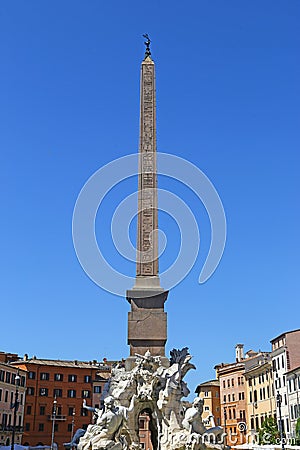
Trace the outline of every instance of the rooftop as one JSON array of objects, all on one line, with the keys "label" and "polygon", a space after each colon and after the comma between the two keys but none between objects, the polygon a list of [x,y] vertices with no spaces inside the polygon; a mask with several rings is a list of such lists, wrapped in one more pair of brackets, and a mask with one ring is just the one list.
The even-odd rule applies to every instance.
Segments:
[{"label": "rooftop", "polygon": [[282,333],[276,337],[269,341],[272,343],[277,340],[288,334],[298,332],[300,332],[300,329],[296,329],[294,330],[287,331],[283,333]]},{"label": "rooftop", "polygon": [[216,379],[212,380],[211,380],[201,383],[196,387],[195,392],[195,393],[199,393],[202,387],[206,387],[213,386],[219,387],[220,385],[220,381]]},{"label": "rooftop", "polygon": [[25,359],[20,359],[16,361],[11,362],[12,365],[26,365],[30,364],[48,366],[68,367],[81,368],[92,368],[97,369],[101,371],[111,371],[111,365],[115,362],[97,362],[96,360],[87,362],[85,361],[71,360],[73,361],[67,360],[59,360],[43,359],[39,359],[34,357],[29,359],[23,360]]}]

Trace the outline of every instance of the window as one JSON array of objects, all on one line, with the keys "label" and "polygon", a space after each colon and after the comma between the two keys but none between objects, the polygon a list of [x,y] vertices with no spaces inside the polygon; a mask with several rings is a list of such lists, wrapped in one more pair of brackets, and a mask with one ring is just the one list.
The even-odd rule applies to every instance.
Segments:
[{"label": "window", "polygon": [[225,389],[226,386],[225,381],[224,379],[223,381],[223,388]]},{"label": "window", "polygon": [[241,384],[240,377],[238,377],[238,385],[240,385]]},{"label": "window", "polygon": [[25,431],[30,431],[30,423],[25,423]]},{"label": "window", "polygon": [[82,390],[82,398],[90,398],[90,396],[91,392],[88,390]]},{"label": "window", "polygon": [[221,425],[221,421],[219,416],[217,419],[217,426],[220,426]]},{"label": "window", "polygon": [[234,387],[234,379],[232,377],[231,382],[231,386]]},{"label": "window", "polygon": [[11,373],[10,372],[6,372],[6,376],[5,381],[6,383],[10,383],[11,377]]},{"label": "window", "polygon": [[227,387],[230,387],[230,380],[228,378],[227,383]]},{"label": "window", "polygon": [[44,424],[42,423],[40,423],[38,427],[38,430],[39,432],[44,431]]},{"label": "window", "polygon": [[284,355],[282,355],[282,368],[284,368]]},{"label": "window", "polygon": [[63,374],[57,373],[55,374],[54,375],[54,380],[57,381],[63,381]]},{"label": "window", "polygon": [[204,394],[205,397],[208,397],[209,396],[209,392],[207,391],[205,391]]},{"label": "window", "polygon": [[219,392],[217,390],[215,393],[215,397],[218,398],[219,398]]},{"label": "window", "polygon": [[88,410],[85,408],[81,408],[81,416],[85,417],[88,416]]},{"label": "window", "polygon": [[101,387],[102,386],[94,386],[93,391],[95,392],[93,393],[100,394],[102,390]]},{"label": "window", "polygon": [[24,387],[25,387],[25,376],[21,376],[21,386]]},{"label": "window", "polygon": [[0,402],[2,399],[2,389],[0,389]]},{"label": "window", "polygon": [[3,401],[7,402],[8,400],[8,392],[6,389],[5,394],[5,400]]},{"label": "window", "polygon": [[294,410],[293,405],[290,405],[291,418],[293,421],[294,417]]},{"label": "window", "polygon": [[91,376],[89,375],[85,375],[84,378],[84,382],[86,383],[90,383],[91,381]]},{"label": "window", "polygon": [[49,373],[43,373],[43,371],[40,375],[40,380],[49,380]]},{"label": "window", "polygon": [[68,415],[71,416],[75,413],[75,408],[73,407],[69,407],[68,410]]},{"label": "window", "polygon": [[3,413],[2,418],[2,425],[5,426],[7,425],[7,414],[5,413]]},{"label": "window", "polygon": [[36,375],[36,373],[32,371],[29,371],[28,374],[28,379],[35,379]]},{"label": "window", "polygon": [[26,413],[27,415],[31,415],[32,410],[32,406],[30,405],[28,405],[26,409]]},{"label": "window", "polygon": [[209,407],[207,406],[205,406],[204,410],[207,411],[209,411]]},{"label": "window", "polygon": [[236,411],[237,410],[233,409],[233,419],[237,418],[236,417]]},{"label": "window", "polygon": [[58,432],[58,425],[56,422],[54,425],[54,431],[57,432]]},{"label": "window", "polygon": [[53,392],[53,397],[62,397],[62,389],[54,389]]},{"label": "window", "polygon": [[235,399],[235,394],[233,392],[232,396],[232,400],[234,403]]},{"label": "window", "polygon": [[226,403],[226,395],[224,395],[223,400],[224,403]]},{"label": "window", "polygon": [[46,396],[47,398],[48,394],[48,388],[40,388],[39,391],[39,395],[42,396]]},{"label": "window", "polygon": [[73,431],[72,426],[72,424],[68,424],[67,429],[68,432],[72,432]]},{"label": "window", "polygon": [[77,380],[77,375],[68,375],[68,381],[71,382],[76,382]]},{"label": "window", "polygon": [[20,403],[22,406],[23,402],[23,394],[21,394],[20,397]]},{"label": "window", "polygon": [[3,382],[5,377],[5,373],[4,370],[0,370],[0,381],[2,381]]},{"label": "window", "polygon": [[253,386],[252,385],[252,380],[250,377],[248,381],[249,387]]},{"label": "window", "polygon": [[228,402],[232,401],[231,400],[230,394],[228,394]]},{"label": "window", "polygon": [[67,396],[70,398],[76,398],[76,390],[68,390]]},{"label": "window", "polygon": [[40,406],[40,415],[45,415],[45,406]]}]

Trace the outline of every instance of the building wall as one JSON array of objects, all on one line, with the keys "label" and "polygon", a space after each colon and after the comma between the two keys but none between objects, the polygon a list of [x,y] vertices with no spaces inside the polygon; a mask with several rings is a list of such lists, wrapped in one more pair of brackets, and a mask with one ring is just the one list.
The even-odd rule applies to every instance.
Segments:
[{"label": "building wall", "polygon": [[142,413],[139,418],[139,436],[141,448],[145,450],[153,450],[153,448],[151,440],[151,432],[149,427],[150,423],[150,418],[148,414],[144,413],[145,414]]},{"label": "building wall", "polygon": [[[279,394],[282,400],[281,405],[281,415],[282,419],[281,423],[286,437],[292,437],[290,410],[289,399],[287,386],[286,373],[300,366],[300,330],[296,330],[290,332],[284,333],[271,341],[272,345],[273,380],[275,396]],[[278,425],[280,428],[280,412],[278,406],[276,411],[277,417]]]},{"label": "building wall", "polygon": [[300,366],[287,374],[287,379],[288,401],[289,406],[290,424],[291,430],[290,432],[292,437],[295,437],[295,432],[297,420],[300,416]]},{"label": "building wall", "polygon": [[[99,377],[99,368],[96,362],[89,363],[32,359],[27,361],[16,363],[19,367],[27,371],[27,391],[24,412],[24,429],[22,445],[51,445],[52,432],[54,429],[54,441],[62,449],[64,443],[69,442],[74,431],[79,428],[87,428],[88,424],[92,422],[92,413],[82,408],[83,400],[90,406],[100,405],[100,397],[105,383],[104,372],[100,372],[101,376]],[[101,392],[94,393],[94,383]],[[54,421],[54,401],[56,397],[56,412]],[[107,378],[110,374],[110,368],[107,368]]]},{"label": "building wall", "polygon": [[225,366],[224,368],[218,370],[218,375],[220,383],[220,395],[221,417],[221,425],[225,430],[228,436],[227,441],[228,445],[242,444],[246,442],[246,428],[245,423],[247,422],[246,413],[247,406],[246,403],[246,385],[244,375],[244,364],[240,362],[235,364]]},{"label": "building wall", "polygon": [[245,375],[247,382],[247,390],[246,388],[247,396],[247,430],[251,431],[254,437],[261,427],[264,421],[268,417],[276,417],[276,402],[274,396],[272,369],[271,359],[269,361],[256,364],[248,370],[245,370]]},{"label": "building wall", "polygon": [[202,418],[205,420],[211,412],[214,417],[216,427],[221,425],[221,418],[220,395],[220,389],[219,382],[216,386],[213,380],[213,383],[208,382],[198,385],[196,391],[199,397],[203,399],[204,403],[203,404],[203,413]]},{"label": "building wall", "polygon": [[16,399],[16,389],[18,389],[18,400],[19,406],[16,413],[15,442],[17,444],[21,444],[22,438],[24,406],[25,402],[26,380],[26,372],[22,371],[19,372],[20,380],[18,388],[15,383],[15,378],[17,374],[17,369],[5,363],[0,362],[0,445],[11,445],[12,437],[12,431],[14,423],[14,409],[11,407],[14,403]]},{"label": "building wall", "polygon": [[300,366],[300,330],[295,330],[297,331],[291,332],[286,334],[287,358],[287,370],[293,370],[296,368]]}]

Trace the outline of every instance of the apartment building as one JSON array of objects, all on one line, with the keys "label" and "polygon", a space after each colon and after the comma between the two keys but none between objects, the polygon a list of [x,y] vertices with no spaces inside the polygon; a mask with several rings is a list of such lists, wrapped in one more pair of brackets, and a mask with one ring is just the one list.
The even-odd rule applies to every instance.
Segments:
[{"label": "apartment building", "polygon": [[[272,353],[273,381],[275,397],[279,397],[280,401],[277,405],[276,414],[279,430],[281,426],[283,431],[287,438],[292,437],[292,433],[290,415],[290,409],[287,384],[287,373],[295,369],[300,366],[300,329],[290,331],[283,333],[270,341],[272,346]],[[281,416],[281,423],[280,420],[280,414]],[[280,405],[280,411],[279,408],[279,403]]]},{"label": "apartment building", "polygon": [[[227,445],[234,445],[246,443],[246,411],[247,407],[246,400],[246,386],[244,372],[245,368],[243,344],[237,344],[235,349],[236,351],[236,361],[233,363],[222,363],[215,366],[216,376],[220,383],[220,396],[221,418],[221,425],[227,434]],[[251,351],[249,354],[252,355]]]},{"label": "apartment building", "polygon": [[247,411],[246,409],[247,429],[252,435],[251,442],[257,442],[257,433],[262,426],[264,421],[268,417],[274,417],[276,420],[276,402],[274,394],[272,364],[270,352],[261,352],[252,358],[245,359],[245,377],[247,385],[246,389]]},{"label": "apartment building", "polygon": [[79,428],[87,428],[88,424],[92,422],[92,413],[83,408],[83,400],[86,400],[87,404],[96,407],[101,406],[101,397],[104,386],[111,374],[111,365],[107,363],[100,363],[95,360],[89,362],[40,359],[34,357],[29,360],[26,354],[24,359],[10,363],[15,367],[27,372],[27,385],[24,409],[24,428],[22,444],[31,446],[40,445],[51,445],[52,439],[61,450],[64,443],[69,442],[74,432]]},{"label": "apartment building", "polygon": [[286,375],[287,386],[288,398],[289,409],[290,423],[290,432],[292,438],[296,437],[296,426],[297,422],[300,418],[300,366],[294,369],[287,372]]},{"label": "apartment building", "polygon": [[198,385],[195,391],[199,397],[203,399],[203,413],[202,418],[206,421],[211,414],[213,417],[214,425],[210,419],[211,426],[217,425],[215,426],[221,426],[221,416],[220,393],[220,381],[216,379],[214,380],[207,381]]},{"label": "apartment building", "polygon": [[[10,358],[3,352],[1,352],[0,359],[0,446],[4,445],[9,446],[12,442],[13,427],[15,431],[15,444],[21,444],[22,440],[25,397],[26,385],[26,372],[10,365],[10,364],[5,361],[10,361]],[[16,416],[14,420],[14,407],[17,406],[16,411]]]}]

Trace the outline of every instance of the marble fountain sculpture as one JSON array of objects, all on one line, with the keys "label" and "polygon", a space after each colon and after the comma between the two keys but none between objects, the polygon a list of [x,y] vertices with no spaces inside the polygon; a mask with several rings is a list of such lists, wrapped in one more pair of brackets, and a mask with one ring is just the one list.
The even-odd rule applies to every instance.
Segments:
[{"label": "marble fountain sculpture", "polygon": [[143,355],[136,355],[135,365],[131,370],[127,371],[122,363],[112,369],[112,376],[105,391],[104,406],[101,410],[89,407],[84,402],[84,407],[94,411],[96,420],[94,424],[89,425],[85,433],[81,430],[74,435],[73,442],[68,445],[73,447],[81,434],[77,447],[79,450],[136,450],[140,448],[139,435],[139,418],[141,413],[147,413],[150,418],[151,441],[154,450],[200,450],[211,449],[222,450],[229,448],[224,445],[224,433],[221,427],[206,428],[202,419],[203,401],[197,396],[188,408],[182,398],[187,396],[190,392],[184,379],[187,372],[194,367],[188,349],[171,351],[170,363],[169,367],[162,366],[160,356],[154,356],[148,351]]}]

